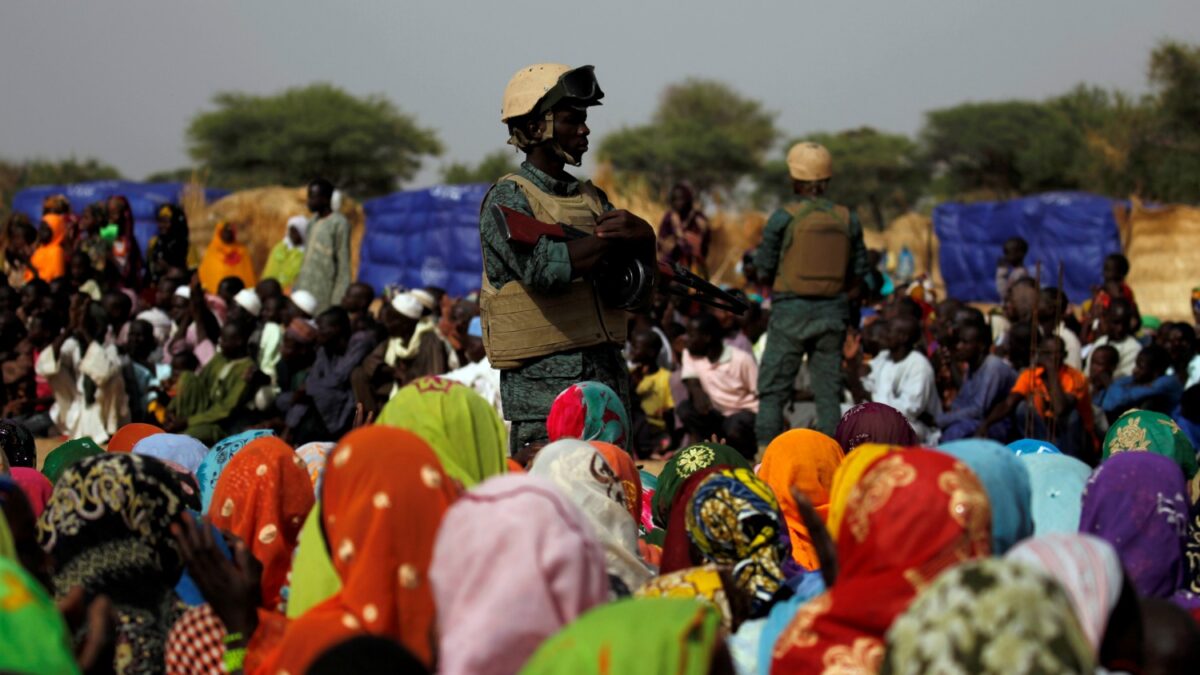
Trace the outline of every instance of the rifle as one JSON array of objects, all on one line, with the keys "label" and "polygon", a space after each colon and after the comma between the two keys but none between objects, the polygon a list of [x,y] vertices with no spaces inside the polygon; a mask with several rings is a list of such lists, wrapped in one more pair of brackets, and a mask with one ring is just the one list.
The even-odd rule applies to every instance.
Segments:
[{"label": "rifle", "polygon": [[[643,307],[649,301],[651,291],[656,285],[666,292],[687,297],[701,303],[742,316],[748,309],[748,305],[741,299],[716,286],[677,263],[672,265],[655,259],[653,267],[638,257],[622,255],[610,255],[603,259],[591,276],[602,301],[611,306],[631,310]],[[493,215],[505,239],[510,242],[533,247],[543,235],[555,241],[570,241],[590,236],[587,232],[565,224],[545,223],[504,206],[492,205]]]}]

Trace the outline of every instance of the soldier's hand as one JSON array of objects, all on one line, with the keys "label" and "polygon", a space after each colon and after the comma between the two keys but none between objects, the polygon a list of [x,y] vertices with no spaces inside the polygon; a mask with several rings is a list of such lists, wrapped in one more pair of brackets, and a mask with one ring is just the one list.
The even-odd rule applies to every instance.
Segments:
[{"label": "soldier's hand", "polygon": [[655,239],[654,229],[644,220],[626,210],[613,210],[600,215],[597,219],[595,234],[599,239],[616,239],[650,241]]}]

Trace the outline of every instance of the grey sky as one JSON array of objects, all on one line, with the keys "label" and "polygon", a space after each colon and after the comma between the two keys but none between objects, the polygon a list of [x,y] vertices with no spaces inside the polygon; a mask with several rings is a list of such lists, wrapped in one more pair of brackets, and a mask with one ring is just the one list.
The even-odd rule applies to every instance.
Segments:
[{"label": "grey sky", "polygon": [[230,89],[266,93],[318,80],[333,82],[356,94],[381,93],[439,133],[448,151],[424,169],[415,185],[436,183],[437,168],[452,160],[472,161],[503,145],[504,131],[498,120],[501,91],[509,76],[524,64],[541,61],[594,64],[607,98],[591,118],[594,136],[648,119],[662,86],[692,75],[721,79],[778,112],[779,126],[789,135],[867,125],[898,132],[916,132],[925,110],[969,100],[1049,96],[1082,81],[1142,93],[1148,52],[1161,37],[1200,42],[1200,3],[1193,0],[988,1],[936,0],[805,2],[611,0],[597,3],[408,1],[306,2],[21,2],[6,0],[0,16],[0,154],[6,158],[97,156],[134,178],[188,164],[183,132],[190,117],[217,91]]}]

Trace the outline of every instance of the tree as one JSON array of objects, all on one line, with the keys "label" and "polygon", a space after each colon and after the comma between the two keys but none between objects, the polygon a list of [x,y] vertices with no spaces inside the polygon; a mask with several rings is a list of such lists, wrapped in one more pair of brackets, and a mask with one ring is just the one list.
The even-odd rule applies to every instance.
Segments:
[{"label": "tree", "polygon": [[[928,185],[928,169],[919,154],[917,144],[906,135],[881,132],[868,127],[832,133],[817,133],[803,138],[824,145],[832,154],[834,162],[834,177],[830,184],[828,196],[836,202],[858,210],[865,223],[883,229],[890,219],[910,209]],[[785,159],[781,158],[768,162],[760,176],[759,196],[763,205],[772,205],[792,199],[791,181]],[[787,144],[784,152],[800,139]]]},{"label": "tree", "polygon": [[439,155],[442,148],[434,131],[420,127],[414,118],[398,110],[390,101],[378,96],[356,97],[333,85],[321,83],[287,90],[268,97],[235,92],[218,93],[213,100],[217,109],[195,115],[187,131],[190,156],[210,170],[213,184],[234,188],[277,184],[298,185],[319,175],[328,178],[341,188],[364,197],[390,192],[416,174],[424,156]]},{"label": "tree", "polygon": [[444,168],[441,173],[443,183],[450,184],[493,183],[502,176],[514,172],[518,169],[518,165],[514,158],[514,152],[510,150],[500,149],[485,155],[476,166],[472,167],[464,163],[451,163]]},{"label": "tree", "polygon": [[147,175],[144,180],[149,183],[172,182],[187,182],[191,181],[193,177],[197,175],[197,169],[190,167],[182,167],[174,169],[159,171]]},{"label": "tree", "polygon": [[20,162],[12,162],[0,160],[0,202],[9,202],[14,193],[29,186],[57,184],[66,184],[99,180],[122,179],[119,170],[95,158],[78,159],[73,156],[64,160],[37,159]]},{"label": "tree", "polygon": [[952,194],[972,193],[1001,198],[1039,191],[1076,188],[1070,169],[1084,146],[1083,135],[1063,111],[1053,106],[1036,102],[1015,100],[999,102],[968,103],[929,112],[921,136],[926,155],[940,174],[943,191]]},{"label": "tree", "polygon": [[623,128],[603,138],[599,150],[600,159],[611,162],[615,170],[640,176],[662,194],[677,181],[687,179],[700,191],[717,190],[731,191],[742,178],[754,174],[760,169],[765,156],[777,137],[773,113],[766,111],[760,102],[744,97],[726,84],[712,80],[691,79],[666,87],[650,124]]}]

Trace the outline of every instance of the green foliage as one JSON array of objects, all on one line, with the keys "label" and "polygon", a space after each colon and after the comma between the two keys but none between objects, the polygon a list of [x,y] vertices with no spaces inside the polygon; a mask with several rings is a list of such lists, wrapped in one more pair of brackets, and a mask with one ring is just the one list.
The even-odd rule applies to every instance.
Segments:
[{"label": "green foliage", "polygon": [[424,128],[382,96],[356,97],[331,84],[313,84],[266,97],[236,92],[219,93],[213,99],[217,109],[194,116],[187,132],[190,156],[210,170],[213,184],[235,188],[275,184],[298,185],[322,175],[356,196],[368,197],[389,192],[416,175],[423,157],[440,154],[442,147],[433,130]]},{"label": "green foliage", "polygon": [[[928,186],[928,172],[915,142],[905,135],[882,132],[868,127],[833,133],[817,133],[788,143],[780,154],[786,156],[786,150],[801,140],[809,140],[824,145],[834,157],[834,177],[831,181],[828,196],[837,202],[858,210],[865,225],[883,229],[889,220],[910,209]],[[760,175],[760,203],[769,207],[792,199],[792,182],[783,156],[767,163]]]},{"label": "green foliage", "polygon": [[0,203],[9,204],[15,192],[31,186],[53,184],[66,184],[97,180],[122,179],[120,172],[114,167],[94,158],[77,159],[73,156],[64,160],[37,159],[20,162],[11,162],[0,159]]},{"label": "green foliage", "polygon": [[488,154],[475,166],[471,166],[464,163],[451,163],[444,168],[441,173],[443,183],[450,184],[493,183],[502,176],[517,171],[518,165],[514,152],[510,149],[499,149]]},{"label": "green foliage", "polygon": [[774,114],[765,110],[760,102],[744,97],[726,84],[712,80],[690,79],[667,87],[649,124],[624,128],[605,137],[599,148],[600,159],[611,162],[615,170],[644,178],[652,188],[663,193],[678,180],[688,179],[699,191],[720,190],[731,191],[740,180],[759,171],[766,154],[778,136],[774,123]]},{"label": "green foliage", "polygon": [[164,182],[190,182],[197,171],[194,167],[181,167],[179,168],[155,172],[146,176],[144,181],[149,183]]}]

